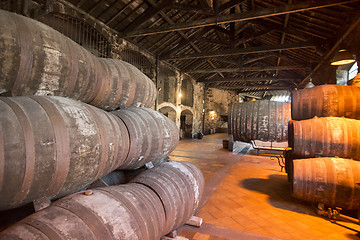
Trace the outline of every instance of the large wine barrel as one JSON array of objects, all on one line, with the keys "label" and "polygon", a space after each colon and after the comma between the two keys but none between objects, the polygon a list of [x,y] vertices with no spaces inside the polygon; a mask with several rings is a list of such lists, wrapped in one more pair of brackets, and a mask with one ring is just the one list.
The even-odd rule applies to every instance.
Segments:
[{"label": "large wine barrel", "polygon": [[0,98],[0,211],[19,206],[45,196],[53,199],[70,194],[83,188],[99,178],[116,169],[124,162],[129,150],[129,137],[128,132],[123,122],[115,116],[92,106],[66,98],[33,96],[27,97]]},{"label": "large wine barrel", "polygon": [[301,159],[293,161],[292,178],[292,196],[299,199],[316,203],[323,203],[330,207],[340,207],[344,209],[358,209],[360,204],[360,187],[356,184],[360,182],[360,162],[352,160],[339,158],[326,158],[321,158]]},{"label": "large wine barrel", "polygon": [[62,239],[115,239],[130,240],[137,239],[152,240],[158,239],[170,231],[177,228],[186,222],[195,212],[199,205],[204,188],[204,178],[200,170],[192,164],[184,162],[165,162],[140,174],[132,183],[124,185],[93,189],[71,195],[55,202],[49,207],[26,218],[11,227],[0,233],[0,239],[45,239],[49,240]]},{"label": "large wine barrel", "polygon": [[165,213],[161,202],[156,193],[147,187],[139,184],[129,184],[117,186],[89,190],[85,193],[76,193],[55,202],[48,208],[38,212],[28,217],[4,231],[0,233],[0,239],[16,239],[37,240],[78,239],[97,240],[102,239],[115,240],[149,240],[160,239],[165,220]]},{"label": "large wine barrel", "polygon": [[150,106],[154,103],[157,91],[153,82],[138,69],[131,65],[120,60],[102,59],[96,57],[79,45],[55,30],[37,21],[12,13],[0,10],[0,49],[1,53],[0,58],[0,94],[4,93],[15,96],[34,95],[45,95],[66,96],[108,110],[112,110],[126,106]]},{"label": "large wine barrel", "polygon": [[289,139],[288,144],[293,150],[294,157],[299,158],[305,158],[322,156],[327,157],[333,157],[335,156],[345,158],[351,158],[360,160],[360,121],[352,119],[333,117],[326,117],[322,118],[315,118],[307,120],[297,121],[291,121],[289,124]]},{"label": "large wine barrel", "polygon": [[130,140],[130,151],[125,161],[121,166],[122,169],[135,169],[141,167],[147,162],[160,160],[171,153],[177,145],[179,140],[179,136],[178,129],[174,122],[159,112],[145,108],[138,108],[132,107],[127,109],[119,109],[121,110],[111,112],[120,118],[125,124],[129,132]]},{"label": "large wine barrel", "polygon": [[341,117],[343,116],[347,118],[360,119],[360,88],[353,86],[331,85],[322,85],[311,88],[308,88],[292,92],[291,96],[292,100],[291,105],[292,120],[303,120],[312,118],[316,116],[319,117]]},{"label": "large wine barrel", "polygon": [[204,178],[200,170],[195,166],[186,162],[177,162],[173,161],[159,164],[158,166],[144,172],[131,181],[133,182],[142,184],[154,190],[160,198],[164,206],[166,217],[166,222],[164,228],[164,234],[165,234],[177,228],[185,223],[195,212],[199,206],[204,187]]},{"label": "large wine barrel", "polygon": [[290,119],[290,103],[283,103],[265,100],[261,100],[259,101],[255,101],[240,103],[235,103],[230,107],[229,112],[230,128],[235,141],[239,141],[250,142],[251,140],[274,141],[283,141],[287,140],[287,134],[288,122]]}]

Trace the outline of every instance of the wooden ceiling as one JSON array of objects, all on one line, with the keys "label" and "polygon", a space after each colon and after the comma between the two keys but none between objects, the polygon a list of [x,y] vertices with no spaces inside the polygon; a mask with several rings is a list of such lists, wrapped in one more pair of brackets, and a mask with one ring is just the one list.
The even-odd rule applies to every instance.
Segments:
[{"label": "wooden ceiling", "polygon": [[204,82],[208,86],[253,95],[263,95],[266,91],[285,90],[292,89],[305,84],[315,69],[337,49],[343,37],[355,26],[359,24],[360,8],[360,2],[353,0],[346,1],[330,0],[312,1],[290,0],[105,0],[66,0],[118,32],[120,36],[146,49],[162,60],[168,61],[183,72],[190,75],[199,82]]}]

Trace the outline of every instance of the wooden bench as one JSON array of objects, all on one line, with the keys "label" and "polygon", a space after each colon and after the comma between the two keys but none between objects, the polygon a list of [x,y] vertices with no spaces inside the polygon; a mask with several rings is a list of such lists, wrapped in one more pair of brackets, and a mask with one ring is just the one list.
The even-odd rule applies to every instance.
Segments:
[{"label": "wooden bench", "polygon": [[279,153],[278,154],[274,153],[262,154],[263,155],[268,156],[271,158],[276,158],[280,167],[281,167],[281,172],[285,167],[285,157],[284,159],[285,151],[292,149],[288,147],[276,147],[272,145],[272,141],[270,145],[270,146],[257,146],[254,140],[251,140],[251,145],[257,153],[257,156],[259,156],[260,150],[274,151]]}]

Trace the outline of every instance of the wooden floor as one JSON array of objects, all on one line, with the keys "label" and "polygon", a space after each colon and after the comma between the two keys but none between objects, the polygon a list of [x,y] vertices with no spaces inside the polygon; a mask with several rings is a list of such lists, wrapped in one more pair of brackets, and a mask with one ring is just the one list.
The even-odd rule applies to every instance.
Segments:
[{"label": "wooden floor", "polygon": [[285,173],[281,171],[276,159],[263,156],[256,156],[249,144],[240,145],[237,153],[230,152],[222,148],[222,140],[227,138],[227,134],[205,135],[203,139],[183,140],[169,157],[174,160],[191,162],[201,169],[205,177],[206,183],[202,206],[196,215],[203,218],[204,222],[201,228],[185,226],[178,229],[179,235],[191,239],[203,240],[208,239],[289,239],[293,240],[316,239],[360,239],[360,225],[354,222],[342,220],[333,223],[326,219],[316,216],[311,205],[292,198],[290,192],[290,186]]}]

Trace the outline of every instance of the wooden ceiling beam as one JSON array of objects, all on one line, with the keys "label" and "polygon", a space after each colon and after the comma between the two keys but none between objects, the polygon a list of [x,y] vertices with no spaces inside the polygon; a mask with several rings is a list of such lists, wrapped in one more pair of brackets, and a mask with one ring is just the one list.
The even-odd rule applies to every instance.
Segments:
[{"label": "wooden ceiling beam", "polygon": [[308,1],[300,2],[292,4],[284,4],[280,6],[270,8],[260,9],[245,12],[206,18],[201,19],[190,22],[186,22],[175,24],[163,26],[155,27],[155,28],[137,29],[126,33],[121,37],[132,37],[148,35],[170,32],[195,28],[226,23],[246,21],[256,19],[281,15],[298,12],[317,9],[327,7],[334,6],[358,1],[360,0],[349,0],[345,1],[335,0],[331,0],[313,1],[312,0]]},{"label": "wooden ceiling beam", "polygon": [[298,42],[300,43],[283,44],[266,46],[256,47],[252,47],[239,49],[235,49],[225,50],[214,52],[205,52],[192,54],[180,55],[171,55],[173,56],[168,55],[160,56],[161,61],[162,60],[166,60],[187,59],[202,58],[215,57],[226,56],[246,54],[253,53],[259,53],[272,52],[282,50],[286,50],[315,47],[313,46],[316,46],[312,43],[306,42]]},{"label": "wooden ceiling beam", "polygon": [[269,85],[260,85],[256,86],[250,85],[252,86],[246,85],[244,86],[218,86],[218,88],[233,90],[247,89],[248,92],[262,91],[273,90],[288,90],[292,88],[288,86],[279,86],[273,85],[275,86]]},{"label": "wooden ceiling beam", "polygon": [[293,89],[289,88],[285,88],[287,87],[281,88],[282,87],[278,88],[280,87],[276,88],[266,88],[256,89],[242,90],[238,91],[239,94],[244,93],[260,92],[271,91],[277,91],[286,90],[290,91]]},{"label": "wooden ceiling beam", "polygon": [[249,72],[268,71],[275,70],[279,71],[286,70],[305,69],[310,69],[310,67],[308,66],[265,66],[263,67],[250,67],[230,68],[223,68],[205,69],[201,69],[189,70],[185,73],[204,73],[223,72]]},{"label": "wooden ceiling beam", "polygon": [[245,0],[231,0],[219,6],[218,9],[219,13],[222,13],[242,3],[243,2],[247,1]]},{"label": "wooden ceiling beam", "polygon": [[219,82],[252,82],[267,81],[271,80],[276,81],[286,81],[293,82],[297,79],[292,78],[276,77],[249,77],[237,78],[233,77],[235,78],[228,78],[218,79],[220,78],[214,79],[198,79],[197,82],[204,82],[208,83]]},{"label": "wooden ceiling beam", "polygon": [[266,29],[268,30],[264,30],[251,35],[251,36],[246,38],[242,38],[236,41],[235,47],[239,47],[240,45],[256,39],[263,36],[268,34],[274,31],[274,29]]},{"label": "wooden ceiling beam", "polygon": [[129,32],[139,28],[149,21],[152,18],[158,14],[162,11],[170,4],[172,0],[170,2],[164,1],[161,3],[153,7],[146,9],[144,13],[142,14],[128,25],[125,29],[124,32]]}]

